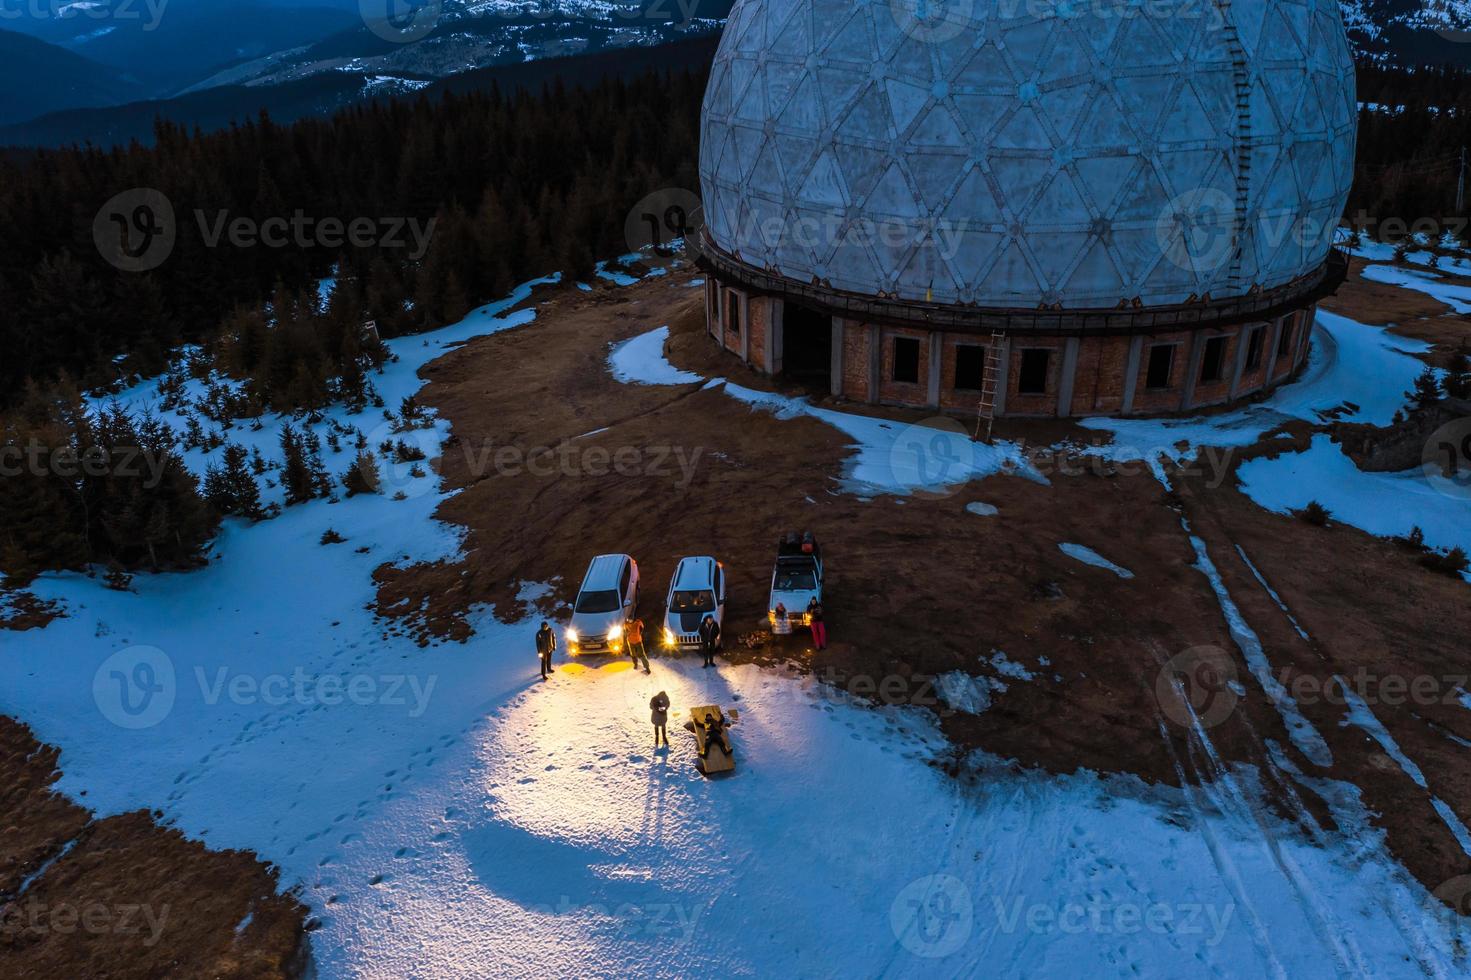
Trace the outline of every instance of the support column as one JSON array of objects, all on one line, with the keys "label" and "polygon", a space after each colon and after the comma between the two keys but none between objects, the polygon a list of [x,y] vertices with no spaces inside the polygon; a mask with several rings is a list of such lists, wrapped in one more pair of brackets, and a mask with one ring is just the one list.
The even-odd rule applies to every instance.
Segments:
[{"label": "support column", "polygon": [[780,373],[782,369],[784,342],[783,322],[785,302],[775,297],[769,297],[761,300],[767,304],[767,333],[763,356],[763,366],[766,373],[773,376]]},{"label": "support column", "polygon": [[1011,354],[1011,341],[1009,337],[1001,342],[998,373],[996,379],[996,393],[993,405],[993,415],[999,417],[1005,414],[1007,396],[1009,385],[1009,374]]},{"label": "support column", "polygon": [[1278,317],[1273,320],[1270,336],[1270,345],[1268,353],[1267,371],[1264,386],[1269,388],[1274,384],[1279,355],[1278,355],[1281,339],[1281,335],[1284,328],[1284,317]]},{"label": "support column", "polygon": [[746,363],[750,364],[749,335],[749,299],[746,293],[738,291],[736,295],[738,300],[737,318],[741,342],[740,358]]},{"label": "support column", "polygon": [[831,320],[830,383],[831,393],[835,397],[843,395],[843,389],[845,354],[844,346],[845,320],[834,316]]},{"label": "support column", "polygon": [[879,326],[875,324],[871,324],[867,327],[869,340],[868,391],[867,403],[876,404],[879,399],[879,389],[882,363],[881,334]]},{"label": "support column", "polygon": [[1311,334],[1316,320],[1316,307],[1310,307],[1302,312],[1302,327],[1298,341],[1297,364],[1300,365],[1305,359],[1311,344]]},{"label": "support column", "polygon": [[928,406],[933,409],[938,409],[940,404],[943,344],[943,334],[938,331],[930,331],[929,336],[928,402]]},{"label": "support column", "polygon": [[1124,391],[1121,406],[1121,414],[1127,414],[1133,411],[1144,340],[1144,336],[1134,336],[1131,341],[1124,381]]},{"label": "support column", "polygon": [[1198,330],[1192,333],[1190,349],[1187,360],[1187,372],[1181,410],[1189,410],[1194,404],[1200,369],[1200,361],[1204,347],[1204,336],[1202,331]]},{"label": "support column", "polygon": [[1058,417],[1070,417],[1075,384],[1076,371],[1080,341],[1079,337],[1068,337],[1065,341],[1059,383],[1058,409],[1057,413]]},{"label": "support column", "polygon": [[1260,327],[1254,324],[1246,324],[1238,326],[1237,341],[1237,353],[1227,400],[1234,400],[1237,395],[1241,379],[1243,375],[1251,338]]}]

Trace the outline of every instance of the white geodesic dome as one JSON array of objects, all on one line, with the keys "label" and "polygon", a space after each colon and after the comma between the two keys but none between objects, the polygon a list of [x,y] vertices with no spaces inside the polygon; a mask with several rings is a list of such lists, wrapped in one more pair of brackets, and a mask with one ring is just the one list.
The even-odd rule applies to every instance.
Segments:
[{"label": "white geodesic dome", "polygon": [[1158,305],[1235,296],[1288,283],[1323,263],[1352,180],[1356,114],[1353,66],[1336,0],[737,0],[716,57],[704,105],[700,168],[707,234],[716,246],[759,269],[841,290],[914,300],[1007,307],[1113,308],[1121,301]]}]

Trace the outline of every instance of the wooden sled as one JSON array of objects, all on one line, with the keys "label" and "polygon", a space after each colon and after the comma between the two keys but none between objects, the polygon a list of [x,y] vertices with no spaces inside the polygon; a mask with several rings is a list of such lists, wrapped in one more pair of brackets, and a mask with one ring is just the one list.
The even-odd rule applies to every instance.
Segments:
[{"label": "wooden sled", "polygon": [[[734,709],[730,712],[730,716],[727,720],[720,708],[714,705],[689,708],[689,719],[683,726],[693,733],[696,741],[697,753],[705,753],[705,732],[703,720],[707,714],[713,715],[717,721],[726,720],[727,741],[729,741],[729,726],[738,720],[738,712]],[[716,773],[732,771],[735,766],[733,755],[726,752],[722,745],[716,744],[710,748],[708,754],[697,754],[696,767],[704,775],[708,776]]]}]

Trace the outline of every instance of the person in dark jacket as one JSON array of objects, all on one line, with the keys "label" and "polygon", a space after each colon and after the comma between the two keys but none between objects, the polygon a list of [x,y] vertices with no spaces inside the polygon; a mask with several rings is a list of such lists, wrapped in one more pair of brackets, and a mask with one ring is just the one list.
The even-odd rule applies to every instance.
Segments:
[{"label": "person in dark jacket", "polygon": [[815,596],[809,603],[807,610],[808,617],[815,649],[820,651],[827,647],[827,637],[822,605]]},{"label": "person in dark jacket", "polygon": [[698,632],[700,638],[701,648],[704,659],[703,667],[715,666],[714,658],[720,635],[720,626],[713,617],[707,614],[701,622]]},{"label": "person in dark jacket", "polygon": [[661,691],[650,700],[651,718],[654,727],[655,747],[659,747],[661,736],[665,747],[669,746],[666,727],[670,700],[666,692]]},{"label": "person in dark jacket", "polygon": [[704,751],[698,753],[702,759],[707,757],[712,744],[719,743],[727,756],[734,754],[725,732],[724,722],[716,719],[712,713],[707,713],[703,721],[705,732]]},{"label": "person in dark jacket", "polygon": [[552,653],[556,648],[556,641],[554,632],[548,622],[544,621],[536,635],[536,645],[540,661],[541,677],[545,681],[549,673],[554,672],[551,662]]}]

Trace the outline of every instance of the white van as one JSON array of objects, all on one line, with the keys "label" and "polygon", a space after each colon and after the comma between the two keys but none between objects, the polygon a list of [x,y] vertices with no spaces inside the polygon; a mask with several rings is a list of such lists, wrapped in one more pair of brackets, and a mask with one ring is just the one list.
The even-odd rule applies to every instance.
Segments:
[{"label": "white van", "polygon": [[[681,558],[671,579],[661,640],[664,648],[672,650],[699,646],[698,629],[705,616],[709,615],[722,626],[727,603],[726,581],[723,566],[712,556]],[[723,645],[723,638],[716,645]]]},{"label": "white van", "polygon": [[596,556],[590,564],[573,607],[573,614],[565,635],[568,654],[575,655],[582,653],[620,653],[623,649],[623,635],[626,624],[634,618],[638,600],[639,576],[636,562],[629,555],[613,554]]}]

